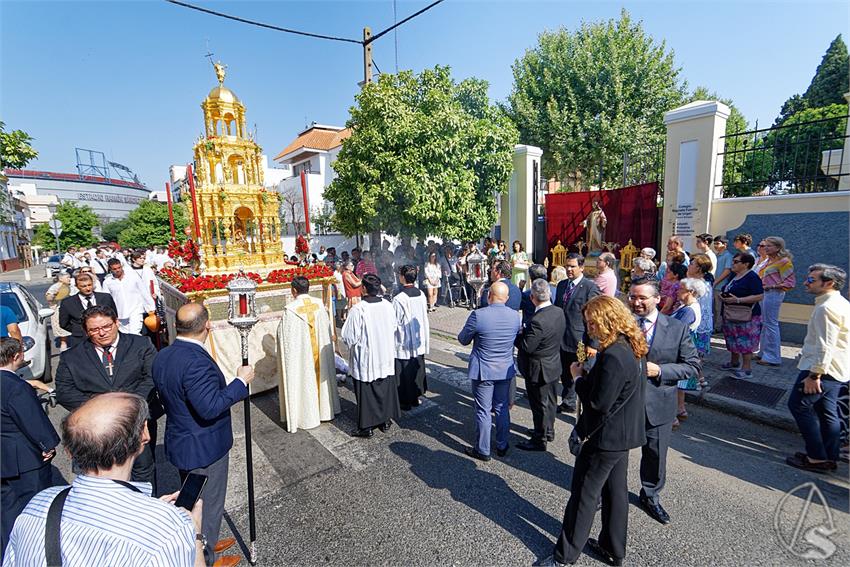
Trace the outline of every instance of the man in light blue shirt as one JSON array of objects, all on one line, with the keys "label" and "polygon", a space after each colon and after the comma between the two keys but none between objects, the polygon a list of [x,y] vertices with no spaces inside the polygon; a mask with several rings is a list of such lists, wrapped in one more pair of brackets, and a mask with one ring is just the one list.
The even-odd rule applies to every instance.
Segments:
[{"label": "man in light blue shirt", "polygon": [[[70,487],[55,487],[44,490],[33,498],[15,522],[2,567],[45,565],[45,538],[55,538],[61,554],[61,564],[66,567],[102,565],[141,566],[203,566],[202,501],[198,501],[191,513],[174,507],[177,492],[157,499],[151,497],[151,484],[141,482],[129,482],[133,463],[150,439],[147,427],[148,411],[146,401],[138,395],[116,391],[94,396],[62,421],[62,438],[67,451],[82,471]],[[55,498],[59,504],[60,492],[66,497],[59,513],[61,520],[59,534],[46,529],[46,518]]]}]

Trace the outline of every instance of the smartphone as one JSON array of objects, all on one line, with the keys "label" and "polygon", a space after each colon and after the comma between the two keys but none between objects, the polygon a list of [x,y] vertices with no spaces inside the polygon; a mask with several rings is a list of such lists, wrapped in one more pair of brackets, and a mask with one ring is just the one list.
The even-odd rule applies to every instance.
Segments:
[{"label": "smartphone", "polygon": [[175,505],[191,511],[200,496],[208,477],[205,475],[189,473],[183,483],[177,498]]}]

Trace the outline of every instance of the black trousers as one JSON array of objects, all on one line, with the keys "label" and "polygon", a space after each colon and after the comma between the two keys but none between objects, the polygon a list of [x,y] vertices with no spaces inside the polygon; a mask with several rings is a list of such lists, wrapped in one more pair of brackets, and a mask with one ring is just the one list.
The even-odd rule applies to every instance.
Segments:
[{"label": "black trousers", "polygon": [[561,358],[562,372],[561,376],[562,390],[561,396],[562,402],[566,401],[574,405],[576,402],[576,397],[574,385],[574,380],[570,371],[570,365],[574,362],[578,362],[577,353],[561,350],[560,354]]},{"label": "black trousers", "polygon": [[15,521],[34,495],[52,485],[52,468],[48,462],[37,469],[23,473],[15,477],[3,478],[0,482],[0,498],[2,502],[2,514],[0,514],[0,522],[2,531],[0,545],[0,560],[4,554]]},{"label": "black trousers", "polygon": [[672,422],[658,426],[652,426],[647,420],[646,425],[646,443],[642,448],[642,455],[640,465],[641,495],[646,497],[655,504],[659,504],[659,494],[664,487],[666,479],[666,458],[672,435]]},{"label": "black trousers", "polygon": [[149,482],[152,486],[152,496],[158,496],[156,477],[155,456],[155,450],[157,438],[157,423],[152,419],[148,421],[148,429],[151,439],[145,446],[142,452],[136,459],[133,465],[131,473],[131,480],[141,482]]},{"label": "black trousers", "polygon": [[557,382],[547,383],[533,383],[526,379],[526,390],[532,414],[534,431],[531,436],[531,442],[541,442],[554,440],[554,425],[557,402]]},{"label": "black trousers", "polygon": [[600,496],[602,503],[602,526],[598,541],[603,548],[617,558],[625,557],[628,517],[628,488],[627,483],[628,461],[628,451],[601,451],[595,448],[585,447],[577,458],[572,478],[571,493],[565,512],[561,531],[554,550],[554,559],[560,563],[572,563],[578,559],[589,537]]}]

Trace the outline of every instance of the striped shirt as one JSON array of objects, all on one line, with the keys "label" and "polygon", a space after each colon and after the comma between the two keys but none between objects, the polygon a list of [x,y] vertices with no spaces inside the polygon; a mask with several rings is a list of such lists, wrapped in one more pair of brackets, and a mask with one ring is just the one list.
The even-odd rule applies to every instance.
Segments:
[{"label": "striped shirt", "polygon": [[[74,481],[65,503],[61,521],[61,547],[62,563],[64,567],[117,566],[193,566],[196,554],[194,525],[188,513],[151,496],[150,483],[131,483],[143,492],[139,493],[109,479],[82,475],[78,475]],[[26,566],[45,566],[45,528],[47,512],[56,494],[67,487],[60,486],[46,489],[35,496],[16,520],[3,561],[3,567]]]},{"label": "striped shirt", "polygon": [[758,270],[759,275],[765,288],[778,289],[782,291],[787,291],[794,288],[796,284],[796,280],[793,265],[790,259],[786,257],[781,257],[773,261],[767,260]]}]

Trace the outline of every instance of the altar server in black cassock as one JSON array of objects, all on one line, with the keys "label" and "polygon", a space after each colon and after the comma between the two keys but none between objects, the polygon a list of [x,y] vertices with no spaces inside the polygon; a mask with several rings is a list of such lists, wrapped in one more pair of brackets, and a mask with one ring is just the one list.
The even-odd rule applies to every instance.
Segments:
[{"label": "altar server in black cassock", "polygon": [[396,318],[394,308],[388,300],[381,298],[381,279],[373,274],[367,274],[361,279],[365,295],[360,303],[351,308],[342,330],[342,338],[350,351],[350,368],[357,404],[357,417],[358,429],[352,435],[360,437],[372,437],[375,426],[386,432],[394,419],[400,416],[398,392],[398,382],[395,375],[395,336]]},{"label": "altar server in black cassock", "polygon": [[398,270],[403,287],[392,301],[396,316],[395,343],[395,373],[398,380],[398,392],[401,409],[406,411],[421,404],[419,398],[428,390],[425,370],[425,357],[429,352],[430,344],[429,340],[430,332],[427,310],[427,302],[424,295],[416,286],[418,268],[412,265],[404,265]]}]

